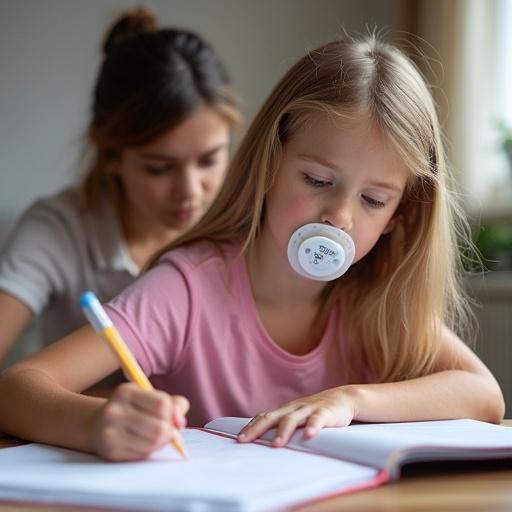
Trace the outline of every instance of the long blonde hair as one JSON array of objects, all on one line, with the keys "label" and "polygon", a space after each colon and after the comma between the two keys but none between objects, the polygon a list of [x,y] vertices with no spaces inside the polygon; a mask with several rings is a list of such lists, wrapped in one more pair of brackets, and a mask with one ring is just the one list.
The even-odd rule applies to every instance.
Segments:
[{"label": "long blonde hair", "polygon": [[350,374],[354,380],[363,368],[368,368],[376,381],[395,381],[427,374],[433,370],[442,324],[455,328],[466,325],[469,311],[460,285],[458,234],[464,226],[451,190],[435,106],[426,84],[414,64],[398,49],[371,36],[360,39],[347,38],[327,44],[310,53],[293,66],[276,87],[255,118],[230,165],[225,183],[213,205],[195,227],[154,256],[151,265],[170,249],[204,239],[218,243],[239,240],[245,250],[255,241],[264,219],[265,197],[274,179],[283,146],[309,117],[320,112],[336,116],[367,115],[382,132],[412,173],[396,214],[397,224],[391,233],[382,236],[369,254],[350,269],[344,277],[328,284],[325,295],[325,307],[330,308],[340,301],[344,306],[343,330],[350,344]]}]

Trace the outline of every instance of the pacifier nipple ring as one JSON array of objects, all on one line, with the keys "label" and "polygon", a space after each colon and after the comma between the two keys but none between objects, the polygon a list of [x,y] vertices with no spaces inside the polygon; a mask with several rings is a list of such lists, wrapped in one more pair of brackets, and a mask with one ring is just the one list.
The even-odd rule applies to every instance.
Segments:
[{"label": "pacifier nipple ring", "polygon": [[298,228],[291,236],[288,246],[288,259],[293,269],[301,275],[315,280],[328,281],[336,279],[345,273],[352,263],[355,255],[355,246],[350,236],[342,230],[329,225],[318,223],[311,223]]}]

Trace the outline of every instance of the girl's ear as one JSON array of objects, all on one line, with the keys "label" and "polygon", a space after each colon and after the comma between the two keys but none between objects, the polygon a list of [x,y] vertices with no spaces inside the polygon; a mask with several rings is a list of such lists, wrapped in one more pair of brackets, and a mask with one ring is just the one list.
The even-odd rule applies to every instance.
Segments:
[{"label": "girl's ear", "polygon": [[396,226],[400,219],[400,215],[395,214],[390,220],[384,229],[382,233],[383,234],[389,234]]},{"label": "girl's ear", "polygon": [[409,207],[409,202],[403,199],[402,200],[395,211],[393,215],[384,229],[382,234],[388,234],[392,232],[399,223],[403,222],[404,218],[404,215]]}]

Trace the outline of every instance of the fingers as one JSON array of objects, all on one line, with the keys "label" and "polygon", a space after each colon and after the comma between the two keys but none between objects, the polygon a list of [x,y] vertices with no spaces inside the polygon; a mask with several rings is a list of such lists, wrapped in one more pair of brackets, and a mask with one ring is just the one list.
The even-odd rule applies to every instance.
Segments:
[{"label": "fingers", "polygon": [[275,426],[275,422],[280,418],[279,410],[271,412],[264,412],[259,414],[252,418],[250,422],[241,430],[237,438],[239,442],[251,442],[259,437],[269,429]]},{"label": "fingers", "polygon": [[171,401],[170,396],[166,393],[161,391],[155,390],[150,391],[139,388],[136,384],[131,383],[127,383],[119,386],[114,393],[114,397],[118,400],[123,402],[140,411],[162,419],[168,419],[171,415]]},{"label": "fingers", "polygon": [[180,429],[185,427],[187,423],[186,415],[190,407],[189,401],[184,397],[180,395],[175,396],[171,396],[172,404],[172,420],[176,427]]},{"label": "fingers", "polygon": [[309,439],[315,436],[323,427],[344,426],[349,425],[352,419],[349,409],[338,408],[336,414],[330,407],[322,406],[315,407],[313,404],[302,404],[298,405],[290,404],[274,411],[258,414],[243,428],[238,437],[238,442],[251,442],[258,438],[268,430],[272,428],[277,427],[276,435],[272,442],[272,446],[277,447],[285,446],[298,428],[304,426],[304,438]]},{"label": "fingers", "polygon": [[145,391],[130,383],[119,386],[115,391],[110,399],[99,412],[93,426],[92,441],[93,449],[100,455],[109,460],[137,460],[146,457],[175,437],[177,430],[186,424],[185,416],[189,408],[189,403],[184,397],[176,396],[171,396],[161,391]]},{"label": "fingers", "polygon": [[286,445],[298,427],[303,425],[311,411],[307,406],[291,413],[286,414],[279,423],[276,436],[271,444],[275,447],[281,447]]},{"label": "fingers", "polygon": [[311,407],[305,406],[294,409],[286,408],[278,409],[274,411],[260,414],[254,417],[248,425],[242,429],[238,437],[239,442],[250,442],[260,437],[263,433],[272,428],[277,426],[277,433],[271,445],[278,447],[286,445],[293,434],[298,427],[303,425],[311,413]]},{"label": "fingers", "polygon": [[149,391],[141,389],[132,383],[128,383],[120,386],[116,391],[120,399],[130,404],[141,411],[154,416],[165,420],[169,420],[179,428],[185,427],[186,423],[185,417],[190,407],[189,402],[184,396],[172,396],[163,391],[155,390]]},{"label": "fingers", "polygon": [[161,446],[157,441],[146,437],[142,437],[125,426],[117,425],[110,425],[103,431],[102,436],[101,456],[111,461],[117,461],[140,460],[145,459],[155,450]]},{"label": "fingers", "polygon": [[166,443],[172,436],[175,430],[169,422],[139,412],[135,410],[130,410],[125,413],[123,424],[123,428],[128,432],[136,436],[141,439],[141,442],[147,441],[148,444],[154,445],[154,449]]},{"label": "fingers", "polygon": [[334,418],[332,413],[329,409],[325,408],[319,408],[312,413],[307,420],[304,431],[304,439],[310,439],[316,435],[322,428],[329,426],[334,426],[333,423]]}]

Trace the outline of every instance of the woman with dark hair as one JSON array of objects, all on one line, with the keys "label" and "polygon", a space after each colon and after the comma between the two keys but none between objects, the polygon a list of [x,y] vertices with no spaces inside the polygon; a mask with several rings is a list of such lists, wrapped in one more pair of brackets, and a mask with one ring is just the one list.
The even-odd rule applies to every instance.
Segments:
[{"label": "woman with dark hair", "polygon": [[0,327],[0,359],[8,352],[33,315],[41,315],[41,340],[44,346],[79,327],[85,321],[77,303],[79,294],[85,290],[94,290],[102,301],[110,299],[132,282],[153,253],[179,236],[199,219],[213,200],[223,179],[227,164],[231,129],[241,121],[236,101],[224,68],[210,45],[191,31],[156,27],[155,16],[144,7],[122,14],[107,32],[103,46],[103,60],[94,89],[91,120],[87,133],[91,159],[81,184],[34,203],[21,217],[4,247],[0,259],[0,317],[10,319]]}]

